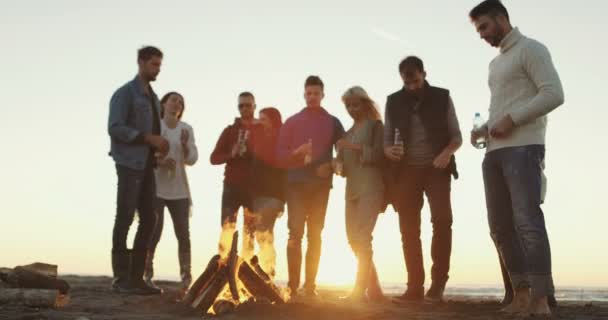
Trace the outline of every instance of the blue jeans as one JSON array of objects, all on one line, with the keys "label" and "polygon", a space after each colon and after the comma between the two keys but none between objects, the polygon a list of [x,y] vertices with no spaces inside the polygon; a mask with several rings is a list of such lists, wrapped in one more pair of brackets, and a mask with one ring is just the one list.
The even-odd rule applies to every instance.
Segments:
[{"label": "blue jeans", "polygon": [[551,270],[551,258],[550,247],[543,214],[541,207],[541,187],[542,163],[544,159],[545,149],[543,145],[530,145],[526,146],[504,148],[487,153],[483,162],[483,173],[489,224],[491,236],[508,271],[514,289],[531,287],[533,297],[541,297],[554,294],[554,288]]}]

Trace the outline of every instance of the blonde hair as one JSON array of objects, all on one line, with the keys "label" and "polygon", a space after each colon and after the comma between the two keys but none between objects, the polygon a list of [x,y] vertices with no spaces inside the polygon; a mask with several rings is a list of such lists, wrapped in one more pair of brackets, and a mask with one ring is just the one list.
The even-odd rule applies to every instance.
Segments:
[{"label": "blonde hair", "polygon": [[366,118],[374,120],[382,120],[381,114],[378,110],[376,103],[371,99],[366,91],[362,87],[358,86],[353,86],[347,90],[342,96],[342,101],[346,106],[346,100],[352,98],[356,98],[360,100],[366,108]]}]

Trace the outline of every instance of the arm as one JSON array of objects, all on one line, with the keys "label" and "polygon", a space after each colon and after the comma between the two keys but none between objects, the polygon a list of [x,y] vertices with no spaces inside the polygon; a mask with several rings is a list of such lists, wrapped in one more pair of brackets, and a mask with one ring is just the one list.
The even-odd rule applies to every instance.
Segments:
[{"label": "arm", "polygon": [[291,166],[300,158],[293,155],[293,147],[291,144],[292,136],[292,132],[291,123],[288,119],[281,128],[279,132],[279,136],[276,153],[277,158],[277,162],[283,167],[287,168]]},{"label": "arm", "polygon": [[394,142],[394,130],[390,115],[389,114],[389,108],[390,100],[388,97],[387,100],[385,108],[384,121],[385,121],[384,126],[384,146],[392,146]]},{"label": "arm", "polygon": [[460,147],[462,144],[462,137],[453,102],[451,98],[449,98],[447,115],[448,131],[451,138],[449,143],[435,159],[434,158],[433,165],[437,168],[445,169],[448,166],[453,155]]},{"label": "arm", "polygon": [[198,159],[198,150],[195,141],[193,130],[191,126],[188,126],[187,130],[188,130],[189,135],[188,133],[187,151],[188,151],[186,155],[185,156],[185,161],[184,159],[185,164],[191,166],[195,164]]},{"label": "arm", "polygon": [[130,102],[128,88],[124,87],[115,92],[111,99],[108,123],[108,132],[111,137],[124,143],[144,143],[144,137],[141,132],[127,125],[127,120],[129,112]]},{"label": "arm", "polygon": [[451,156],[461,147],[462,143],[462,135],[460,129],[458,120],[456,114],[455,109],[452,98],[449,98],[448,113],[447,111],[448,130],[451,137],[450,143],[448,145],[443,151],[447,153]]},{"label": "arm", "polygon": [[224,164],[225,163],[232,158],[231,151],[231,147],[229,139],[229,126],[223,130],[223,131],[219,138],[213,151],[210,157],[211,164],[216,165]]},{"label": "arm", "polygon": [[536,96],[526,105],[510,113],[510,116],[515,126],[522,125],[547,114],[564,103],[564,95],[562,85],[558,74],[553,64],[551,56],[547,48],[543,45],[534,41],[532,44],[525,48],[522,57],[522,64],[531,81],[536,85],[538,92]]},{"label": "arm", "polygon": [[378,163],[383,159],[384,155],[384,134],[384,128],[381,121],[377,121],[372,129],[371,145],[361,145],[362,149],[361,160],[363,164],[374,164]]}]

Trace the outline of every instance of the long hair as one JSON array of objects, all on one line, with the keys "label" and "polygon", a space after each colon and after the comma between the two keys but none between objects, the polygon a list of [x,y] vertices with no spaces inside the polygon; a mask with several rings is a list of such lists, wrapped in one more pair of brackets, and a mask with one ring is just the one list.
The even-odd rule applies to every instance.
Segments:
[{"label": "long hair", "polygon": [[269,119],[272,127],[269,135],[259,132],[260,134],[256,140],[254,150],[255,156],[267,165],[274,167],[279,167],[279,164],[276,158],[276,146],[278,142],[279,133],[282,126],[282,117],[280,111],[273,107],[265,107],[259,111],[259,114],[265,114]]},{"label": "long hair", "polygon": [[265,114],[270,120],[272,127],[273,130],[277,130],[281,128],[282,124],[282,118],[281,114],[279,110],[273,107],[265,107],[258,112],[261,114]]},{"label": "long hair", "polygon": [[160,101],[161,107],[160,113],[161,119],[164,118],[164,105],[173,94],[177,95],[182,98],[183,104],[182,109],[179,115],[178,114],[178,119],[180,119],[180,121],[185,110],[185,101],[183,97],[180,93],[173,91],[167,93],[162,97]]},{"label": "long hair", "polygon": [[347,90],[342,96],[342,101],[346,104],[347,99],[355,98],[360,100],[363,104],[366,109],[365,112],[366,118],[373,120],[382,120],[381,114],[378,110],[377,105],[369,96],[367,92],[360,86],[353,86]]}]

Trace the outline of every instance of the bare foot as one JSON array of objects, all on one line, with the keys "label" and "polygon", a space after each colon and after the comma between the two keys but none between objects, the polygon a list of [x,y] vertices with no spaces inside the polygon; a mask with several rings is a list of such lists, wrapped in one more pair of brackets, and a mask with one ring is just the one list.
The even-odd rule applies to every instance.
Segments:
[{"label": "bare foot", "polygon": [[501,310],[501,312],[510,313],[525,313],[529,311],[530,303],[530,291],[528,288],[526,288],[515,290],[515,295],[512,302],[507,306]]},{"label": "bare foot", "polygon": [[529,307],[528,312],[530,315],[539,316],[551,316],[551,312],[546,295],[545,297],[532,299],[532,300]]}]

